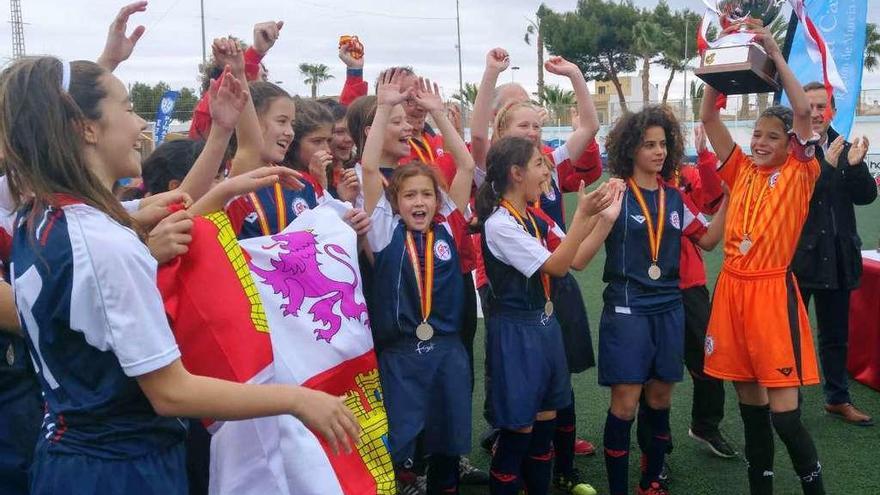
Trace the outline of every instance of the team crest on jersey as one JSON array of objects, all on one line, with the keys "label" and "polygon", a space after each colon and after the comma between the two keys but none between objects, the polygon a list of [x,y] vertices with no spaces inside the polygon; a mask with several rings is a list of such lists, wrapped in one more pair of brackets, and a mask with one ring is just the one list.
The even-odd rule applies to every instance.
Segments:
[{"label": "team crest on jersey", "polygon": [[305,199],[297,197],[293,200],[292,205],[292,210],[296,215],[300,215],[305,211],[309,209],[309,206]]},{"label": "team crest on jersey", "polygon": [[705,355],[709,356],[713,354],[714,350],[714,340],[712,336],[707,335],[705,341]]},{"label": "team crest on jersey", "polygon": [[444,156],[444,150],[441,146],[440,148],[435,149],[435,155],[438,157],[440,157]]},{"label": "team crest on jersey", "polygon": [[670,215],[670,223],[674,229],[680,230],[681,228],[680,218],[678,213],[677,211],[673,211]]},{"label": "team crest on jersey", "polygon": [[777,183],[778,180],[781,173],[778,171],[776,172],[770,176],[769,181],[769,189],[773,189]]},{"label": "team crest on jersey", "polygon": [[255,212],[251,212],[245,217],[245,221],[249,223],[254,223],[256,222],[258,218],[258,214]]},{"label": "team crest on jersey", "polygon": [[640,224],[644,223],[646,218],[644,216],[640,215],[631,215],[631,218]]},{"label": "team crest on jersey", "polygon": [[545,197],[550,201],[556,201],[556,196],[555,191],[552,187],[546,192]]},{"label": "team crest on jersey", "polygon": [[434,253],[437,259],[444,261],[448,261],[451,259],[452,255],[451,249],[448,243],[444,240],[438,240],[434,245]]}]

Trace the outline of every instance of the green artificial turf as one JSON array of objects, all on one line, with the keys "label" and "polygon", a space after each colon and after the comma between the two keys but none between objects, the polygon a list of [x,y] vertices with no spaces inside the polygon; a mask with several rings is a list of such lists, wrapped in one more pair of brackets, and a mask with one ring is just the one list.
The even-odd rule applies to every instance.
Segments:
[{"label": "green artificial turf", "polygon": [[[849,425],[825,415],[822,406],[824,402],[820,385],[804,388],[803,421],[815,440],[822,465],[827,493],[835,495],[880,494],[880,426],[860,427]],[[726,460],[715,457],[687,436],[693,385],[686,372],[685,381],[678,385],[674,393],[671,420],[674,451],[668,459],[671,469],[671,493],[690,495],[727,495],[748,494],[744,456]],[[592,484],[600,494],[609,493],[601,449],[604,421],[609,402],[609,389],[598,386],[595,367],[573,377],[576,402],[578,435],[591,441],[598,447],[596,456],[576,458],[576,464],[586,481]],[[488,469],[490,459],[479,446],[480,435],[487,427],[482,417],[483,393],[484,328],[480,319],[475,346],[475,367],[476,381],[473,404],[474,430],[471,460],[478,467]],[[587,306],[594,346],[598,344],[598,322],[601,309],[601,272],[604,262],[604,252],[600,252],[587,269],[575,275],[581,287]],[[782,443],[777,437],[775,463],[776,495],[801,494],[800,486]],[[871,205],[856,208],[859,230],[865,249],[876,248],[880,239],[880,200]],[[743,431],[733,386],[726,384],[727,397],[722,431],[741,453],[743,444]],[[851,393],[857,406],[880,421],[880,393],[851,380]],[[721,248],[704,256],[711,290],[720,266]],[[635,443],[635,432],[633,427],[633,441],[630,459],[630,480],[633,487],[637,484],[639,451]],[[488,493],[487,487],[462,487],[462,494]],[[573,195],[566,196],[569,215],[573,210]],[[811,317],[815,327],[815,316],[811,308]]]}]

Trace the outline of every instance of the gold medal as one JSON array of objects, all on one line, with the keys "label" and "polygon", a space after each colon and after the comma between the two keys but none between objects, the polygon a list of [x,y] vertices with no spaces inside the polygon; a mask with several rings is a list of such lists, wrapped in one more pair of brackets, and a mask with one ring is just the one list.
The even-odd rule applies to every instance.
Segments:
[{"label": "gold medal", "polygon": [[548,300],[545,304],[544,309],[544,314],[548,317],[552,316],[554,312],[554,306],[553,302]]},{"label": "gold medal", "polygon": [[14,349],[12,344],[9,344],[7,349],[6,352],[6,361],[9,366],[13,366],[15,362],[15,356]]},{"label": "gold medal", "polygon": [[434,334],[434,329],[428,322],[424,322],[417,326],[416,331],[416,335],[419,340],[423,341],[427,341],[431,339]]},{"label": "gold medal", "polygon": [[661,278],[662,272],[660,268],[656,263],[652,263],[649,268],[647,273],[651,280],[658,280]]},{"label": "gold medal", "polygon": [[739,246],[739,250],[742,255],[746,255],[749,251],[753,245],[753,243],[751,239],[747,236],[740,242]]}]

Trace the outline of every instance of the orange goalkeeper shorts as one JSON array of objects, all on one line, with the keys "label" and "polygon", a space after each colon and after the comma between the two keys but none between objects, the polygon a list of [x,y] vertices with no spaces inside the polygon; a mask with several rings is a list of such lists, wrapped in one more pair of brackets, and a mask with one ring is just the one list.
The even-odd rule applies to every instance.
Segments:
[{"label": "orange goalkeeper shorts", "polygon": [[766,387],[776,388],[816,384],[820,381],[810,328],[809,317],[803,304],[794,275],[786,270],[744,272],[724,264],[716,285],[705,345],[705,373],[723,380],[757,382]]}]

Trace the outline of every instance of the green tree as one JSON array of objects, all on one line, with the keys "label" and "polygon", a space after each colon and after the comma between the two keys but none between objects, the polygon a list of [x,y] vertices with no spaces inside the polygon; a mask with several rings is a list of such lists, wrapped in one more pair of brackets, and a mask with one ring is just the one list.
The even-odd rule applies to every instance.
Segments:
[{"label": "green tree", "polygon": [[530,46],[533,38],[537,52],[538,77],[537,82],[537,94],[540,96],[543,92],[544,84],[544,42],[542,28],[542,18],[551,10],[542,3],[536,13],[536,17],[533,19],[526,18],[528,23],[524,37],[524,42]]},{"label": "green tree", "polygon": [[867,23],[866,28],[866,37],[864,55],[864,68],[870,71],[872,71],[880,66],[880,32],[876,23]]},{"label": "green tree", "polygon": [[478,85],[468,82],[464,84],[463,90],[455,93],[451,98],[464,105],[466,109],[471,110],[475,102],[478,89]]},{"label": "green tree", "polygon": [[329,67],[324,64],[315,64],[301,63],[299,67],[301,75],[305,76],[304,83],[311,86],[311,91],[312,99],[316,99],[318,86],[322,83],[335,77],[329,73]]},{"label": "green tree", "polygon": [[620,29],[621,26],[633,26],[639,19],[639,13],[630,0],[619,3],[600,0],[579,0],[575,12],[557,13],[548,8],[546,13],[542,18],[542,25],[545,43],[550,51],[567,59],[578,65],[587,79],[606,81],[610,80],[616,89],[621,107],[626,110],[626,98],[623,93],[620,81],[620,75],[635,70],[636,58],[633,54],[633,29]]},{"label": "green tree", "polygon": [[[166,83],[161,81],[154,85],[138,82],[132,84],[129,91],[135,113],[147,120],[155,120],[159,103],[166,91],[173,89]],[[192,113],[199,100],[199,98],[193,89],[185,87],[178,90],[179,94],[173,114],[173,119],[180,121],[186,121],[191,119]]]},{"label": "green tree", "polygon": [[676,73],[687,71],[689,62],[698,55],[695,44],[695,34],[701,19],[699,15],[689,10],[672,12],[664,0],[655,9],[654,14],[657,22],[661,27],[663,33],[664,41],[661,46],[659,64],[670,72],[663,91],[662,102],[666,103],[671,85]]},{"label": "green tree", "polygon": [[661,52],[661,46],[664,42],[661,27],[656,21],[653,12],[645,10],[640,13],[641,18],[633,27],[633,53],[639,57],[642,61],[641,79],[642,97],[642,102],[646,106],[650,103],[650,67],[655,57]]}]

